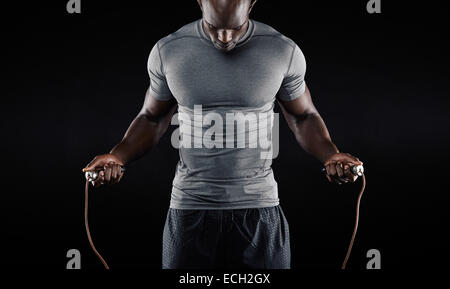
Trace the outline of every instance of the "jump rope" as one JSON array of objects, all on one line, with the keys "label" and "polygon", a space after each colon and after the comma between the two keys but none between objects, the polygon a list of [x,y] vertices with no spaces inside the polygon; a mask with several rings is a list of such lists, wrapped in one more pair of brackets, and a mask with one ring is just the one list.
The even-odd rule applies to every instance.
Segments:
[{"label": "jump rope", "polygon": [[[93,251],[97,256],[107,270],[110,269],[106,261],[98,251],[95,246],[92,239],[89,227],[88,218],[89,182],[97,180],[98,176],[101,169],[90,171],[85,172],[86,181],[85,188],[84,218],[86,231],[89,243]],[[359,214],[360,204],[361,198],[365,189],[366,183],[366,179],[364,173],[364,169],[362,165],[356,166],[351,166],[350,169],[353,174],[357,175],[362,177],[362,186],[357,199],[356,206],[356,212],[355,223],[350,243],[348,247],[346,255],[341,268],[343,271],[346,267],[347,262],[350,256],[355,239],[357,231],[359,220]],[[122,172],[125,172],[125,167],[121,166]],[[325,168],[322,168],[322,172],[326,173]]]}]

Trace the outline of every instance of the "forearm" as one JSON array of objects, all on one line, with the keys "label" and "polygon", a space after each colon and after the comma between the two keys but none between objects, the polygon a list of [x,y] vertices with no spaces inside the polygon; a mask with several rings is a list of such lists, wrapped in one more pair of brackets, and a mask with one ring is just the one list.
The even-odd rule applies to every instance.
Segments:
[{"label": "forearm", "polygon": [[167,129],[169,123],[169,119],[164,119],[154,120],[143,114],[139,114],[132,122],[121,142],[114,146],[110,153],[116,155],[125,165],[143,156],[154,147],[156,146],[160,139]]},{"label": "forearm", "polygon": [[322,118],[317,112],[314,112],[298,116],[292,118],[289,125],[295,136],[297,141],[305,151],[312,155],[323,163],[334,154],[340,152],[336,146],[332,141],[326,126]]}]

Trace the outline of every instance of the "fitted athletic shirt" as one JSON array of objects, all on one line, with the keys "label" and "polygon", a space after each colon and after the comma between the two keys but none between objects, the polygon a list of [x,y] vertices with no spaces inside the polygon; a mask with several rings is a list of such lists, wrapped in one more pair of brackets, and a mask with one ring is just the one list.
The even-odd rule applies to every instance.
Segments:
[{"label": "fitted athletic shirt", "polygon": [[[183,143],[179,148],[180,157],[172,184],[170,208],[179,209],[234,209],[271,207],[279,204],[277,184],[271,167],[272,157],[262,157],[262,153],[272,150],[272,130],[274,117],[273,108],[276,97],[288,101],[298,98],[305,90],[304,78],[306,69],[305,57],[299,47],[290,39],[267,25],[250,19],[247,30],[231,51],[222,51],[214,47],[210,39],[204,32],[201,18],[182,27],[177,31],[159,40],[151,50],[148,61],[151,95],[162,102],[174,98],[178,104],[177,118],[180,126],[177,130]],[[269,140],[268,145],[259,139]],[[239,125],[239,112],[242,117]],[[236,117],[227,119],[230,115]],[[216,119],[221,116],[222,121]]]}]

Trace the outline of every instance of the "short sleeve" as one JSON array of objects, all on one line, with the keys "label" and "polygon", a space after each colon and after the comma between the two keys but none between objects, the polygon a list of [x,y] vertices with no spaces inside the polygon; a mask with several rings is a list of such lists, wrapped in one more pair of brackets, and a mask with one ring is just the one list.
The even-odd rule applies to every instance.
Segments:
[{"label": "short sleeve", "polygon": [[159,50],[158,43],[153,46],[153,47],[150,53],[147,64],[147,69],[149,74],[150,80],[150,87],[152,94],[156,99],[160,100],[167,101],[173,98],[172,94],[168,86]]},{"label": "short sleeve", "polygon": [[285,75],[278,93],[279,98],[283,100],[288,101],[298,98],[301,94],[305,92],[305,88],[306,88],[304,79],[306,71],[306,61],[304,56],[298,45],[295,45],[290,62],[289,61],[289,66]]}]

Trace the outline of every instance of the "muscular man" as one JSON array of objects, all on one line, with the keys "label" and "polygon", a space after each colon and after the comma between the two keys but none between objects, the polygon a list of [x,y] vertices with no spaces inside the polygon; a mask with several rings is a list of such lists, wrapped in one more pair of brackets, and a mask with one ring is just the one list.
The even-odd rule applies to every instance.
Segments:
[{"label": "muscular man", "polygon": [[[345,153],[341,153],[331,139],[324,123],[313,103],[304,79],[306,68],[305,58],[298,45],[268,25],[249,19],[249,14],[256,0],[198,0],[202,13],[202,18],[184,26],[177,31],[159,40],[150,52],[148,63],[150,82],[142,109],[131,124],[122,140],[107,154],[97,156],[82,171],[103,168],[93,186],[118,183],[123,175],[119,165],[125,165],[142,156],[156,145],[166,130],[177,107],[180,121],[183,117],[193,117],[195,106],[201,105],[202,112],[213,112],[220,116],[238,112],[249,113],[266,113],[271,120],[275,99],[279,104],[288,124],[302,148],[315,157],[326,166],[328,181],[340,184],[355,181],[357,177],[350,172],[350,166],[362,164],[357,158]],[[173,182],[171,198],[163,234],[163,268],[182,269],[236,268],[269,269],[290,269],[290,248],[288,224],[279,203],[277,185],[271,167],[271,159],[261,158],[260,149],[249,147],[251,136],[244,147],[228,146],[204,147],[179,147],[180,159]],[[192,129],[200,128],[203,133],[210,127],[207,123],[194,121],[182,123],[186,137],[191,137]],[[236,135],[240,132],[224,131],[223,136]],[[251,119],[243,132],[249,132]]]}]

